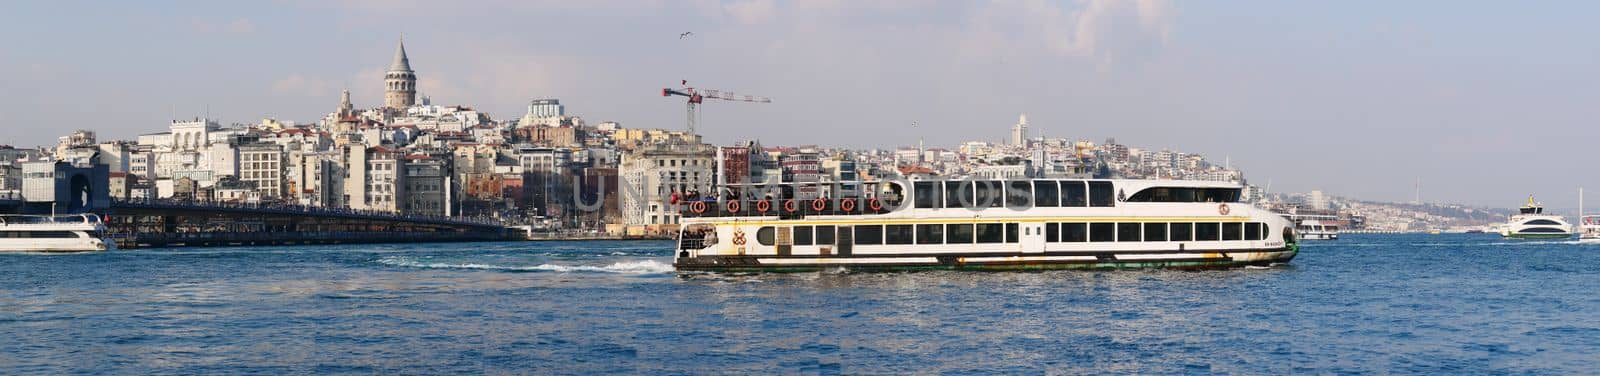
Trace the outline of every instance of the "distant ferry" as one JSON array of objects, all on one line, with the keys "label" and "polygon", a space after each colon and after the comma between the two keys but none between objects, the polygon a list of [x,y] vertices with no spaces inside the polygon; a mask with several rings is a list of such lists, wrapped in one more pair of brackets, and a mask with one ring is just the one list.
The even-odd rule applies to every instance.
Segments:
[{"label": "distant ferry", "polygon": [[90,214],[62,216],[0,215],[0,252],[72,252],[105,251],[110,245],[104,240],[105,226],[98,215]]},{"label": "distant ferry", "polygon": [[1564,239],[1571,238],[1573,234],[1573,226],[1565,221],[1561,216],[1543,213],[1543,207],[1534,201],[1533,196],[1530,196],[1528,202],[1519,209],[1519,213],[1511,216],[1506,224],[1500,226],[1501,235],[1506,238],[1523,239]]},{"label": "distant ferry", "polygon": [[1296,231],[1300,238],[1306,240],[1338,240],[1340,228],[1338,225],[1338,217],[1333,215],[1315,215],[1291,214],[1287,216],[1295,225]]},{"label": "distant ferry", "polygon": [[[808,189],[793,185],[730,187],[746,199],[703,199],[681,204],[683,218],[674,265],[679,270],[728,271],[803,271],[836,268],[869,270],[945,269],[982,270],[1120,268],[1217,268],[1290,262],[1299,249],[1293,224],[1283,216],[1240,201],[1242,187],[1236,183],[1159,180],[924,180],[893,182],[856,182],[809,188],[819,190],[818,199],[792,199],[794,191]],[[842,192],[862,192],[840,199]]]}]

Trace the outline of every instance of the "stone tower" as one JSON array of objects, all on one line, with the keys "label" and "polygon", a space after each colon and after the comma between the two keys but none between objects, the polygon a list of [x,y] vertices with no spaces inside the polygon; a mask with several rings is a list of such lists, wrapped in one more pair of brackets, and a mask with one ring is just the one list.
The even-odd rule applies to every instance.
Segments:
[{"label": "stone tower", "polygon": [[385,93],[385,107],[398,109],[415,105],[416,91],[416,75],[412,70],[405,52],[402,40],[397,48],[393,61],[386,74],[385,79],[386,88]]}]

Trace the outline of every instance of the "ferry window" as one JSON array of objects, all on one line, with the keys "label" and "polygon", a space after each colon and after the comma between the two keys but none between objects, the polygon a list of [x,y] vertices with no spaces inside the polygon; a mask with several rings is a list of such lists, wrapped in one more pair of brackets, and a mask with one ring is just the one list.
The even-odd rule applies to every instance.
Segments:
[{"label": "ferry window", "polygon": [[1194,240],[1192,236],[1193,234],[1193,223],[1171,223],[1170,228],[1169,241],[1190,241]]},{"label": "ferry window", "polygon": [[1015,243],[1019,241],[1018,238],[1019,238],[1018,229],[1019,225],[1016,223],[1005,223],[1006,237],[1006,243]]},{"label": "ferry window", "polygon": [[917,244],[941,244],[943,241],[943,225],[937,224],[920,224],[916,226],[916,236]]},{"label": "ferry window", "polygon": [[1222,223],[1222,240],[1242,240],[1243,223]]},{"label": "ferry window", "polygon": [[944,183],[945,199],[945,208],[967,208],[973,202],[972,198],[974,191],[972,182],[949,181]]},{"label": "ferry window", "polygon": [[1063,235],[1062,242],[1084,242],[1088,241],[1088,229],[1086,223],[1064,223],[1061,224]]},{"label": "ferry window", "polygon": [[1248,223],[1245,227],[1245,240],[1260,240],[1264,239],[1262,232],[1262,227],[1265,226],[1261,223]]},{"label": "ferry window", "polygon": [[77,237],[75,234],[69,231],[23,231],[19,232],[10,232],[14,237],[23,238],[73,238]]},{"label": "ferry window", "polygon": [[1542,219],[1538,219],[1534,220],[1528,221],[1523,224],[1527,225],[1558,225],[1560,224],[1552,220]]},{"label": "ferry window", "polygon": [[1033,206],[1033,190],[1030,181],[1024,180],[1018,181],[1010,181],[1006,182],[1006,207],[1022,207],[1024,208]]},{"label": "ferry window", "polygon": [[1094,242],[1108,242],[1115,241],[1115,223],[1092,223],[1090,226],[1090,240]]},{"label": "ferry window", "polygon": [[936,182],[914,182],[914,200],[915,208],[929,209],[932,208],[938,208],[941,197],[940,191],[940,185]]},{"label": "ferry window", "polygon": [[879,225],[862,225],[854,227],[855,235],[855,245],[879,245],[883,243],[883,227]]},{"label": "ferry window", "polygon": [[1046,242],[1060,242],[1060,236],[1059,223],[1047,223],[1044,225],[1046,236]]},{"label": "ferry window", "polygon": [[994,223],[976,224],[976,239],[977,243],[1001,243],[1004,239],[1004,229],[1002,224]]},{"label": "ferry window", "polygon": [[946,244],[969,244],[973,243],[973,233],[974,229],[972,224],[949,224],[946,229]]},{"label": "ferry window", "polygon": [[816,230],[815,243],[818,245],[833,245],[835,242],[835,228],[832,226],[818,226],[814,229]]},{"label": "ferry window", "polygon": [[1219,223],[1195,223],[1195,240],[1200,241],[1214,241],[1220,239],[1220,234]]},{"label": "ferry window", "polygon": [[884,237],[885,239],[885,244],[898,245],[913,244],[913,225],[885,225]]},{"label": "ferry window", "polygon": [[1144,241],[1158,242],[1167,241],[1167,235],[1168,223],[1146,223],[1144,226]]},{"label": "ferry window", "polygon": [[1001,207],[1004,203],[1002,193],[1002,185],[995,181],[982,181],[975,184],[975,198],[974,205],[981,207],[985,206],[990,207]]},{"label": "ferry window", "polygon": [[772,246],[775,241],[775,231],[773,227],[762,227],[757,231],[756,238],[758,243],[764,246]]},{"label": "ferry window", "polygon": [[1090,197],[1090,206],[1097,207],[1110,207],[1115,206],[1115,195],[1112,183],[1107,181],[1088,181]]},{"label": "ferry window", "polygon": [[1035,180],[1033,183],[1034,192],[1033,197],[1033,204],[1037,207],[1055,207],[1060,206],[1060,196],[1059,187],[1056,181]]},{"label": "ferry window", "polygon": [[1543,227],[1531,227],[1520,230],[1519,232],[1534,233],[1557,233],[1566,232],[1567,230],[1559,228]]},{"label": "ferry window", "polygon": [[813,231],[811,226],[795,226],[793,229],[793,239],[792,244],[798,246],[807,246],[813,244]]},{"label": "ferry window", "polygon": [[1081,181],[1061,181],[1060,186],[1062,197],[1061,207],[1086,207],[1088,201],[1085,183]]},{"label": "ferry window", "polygon": [[1118,223],[1118,241],[1125,242],[1134,242],[1141,241],[1141,231],[1142,225],[1139,223]]}]

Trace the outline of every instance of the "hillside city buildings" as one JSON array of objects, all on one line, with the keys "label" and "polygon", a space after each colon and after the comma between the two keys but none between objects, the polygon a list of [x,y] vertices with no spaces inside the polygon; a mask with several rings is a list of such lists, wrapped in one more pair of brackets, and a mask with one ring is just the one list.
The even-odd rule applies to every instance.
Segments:
[{"label": "hillside city buildings", "polygon": [[[20,190],[24,164],[45,161],[109,165],[113,198],[275,203],[442,216],[484,216],[551,229],[595,231],[636,235],[670,232],[679,221],[670,198],[680,192],[710,192],[719,184],[786,183],[839,184],[846,194],[859,187],[851,182],[890,178],[946,178],[972,176],[990,179],[1096,177],[1243,181],[1241,172],[1209,163],[1200,155],[1168,150],[1143,149],[1117,143],[1034,136],[1024,114],[1002,142],[970,141],[951,149],[918,146],[884,150],[851,150],[818,146],[765,145],[752,140],[732,145],[710,145],[694,134],[674,130],[629,128],[614,122],[591,124],[569,112],[557,98],[531,99],[525,114],[510,120],[497,119],[466,105],[437,105],[417,91],[418,78],[402,42],[382,79],[385,86],[382,107],[359,109],[345,90],[331,112],[309,124],[265,119],[257,123],[225,125],[207,116],[173,121],[159,132],[140,135],[134,140],[98,140],[91,130],[64,135],[53,149],[0,148],[0,195]],[[813,186],[799,186],[793,194],[805,200],[827,194]]]}]

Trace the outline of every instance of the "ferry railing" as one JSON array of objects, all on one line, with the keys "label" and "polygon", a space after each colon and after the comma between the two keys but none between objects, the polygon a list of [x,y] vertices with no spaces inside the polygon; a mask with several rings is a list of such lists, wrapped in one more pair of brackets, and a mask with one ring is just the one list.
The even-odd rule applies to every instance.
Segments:
[{"label": "ferry railing", "polygon": [[[885,214],[893,211],[899,204],[886,199],[878,202],[877,208],[873,208],[872,199],[864,198],[834,198],[830,199],[784,199],[766,200],[766,205],[761,204],[763,200],[706,200],[678,202],[679,213],[686,217],[772,216],[776,216],[782,219],[794,219],[817,215],[860,215]],[[767,211],[761,211],[762,206],[766,207]],[[696,204],[705,205],[701,207]]]}]

